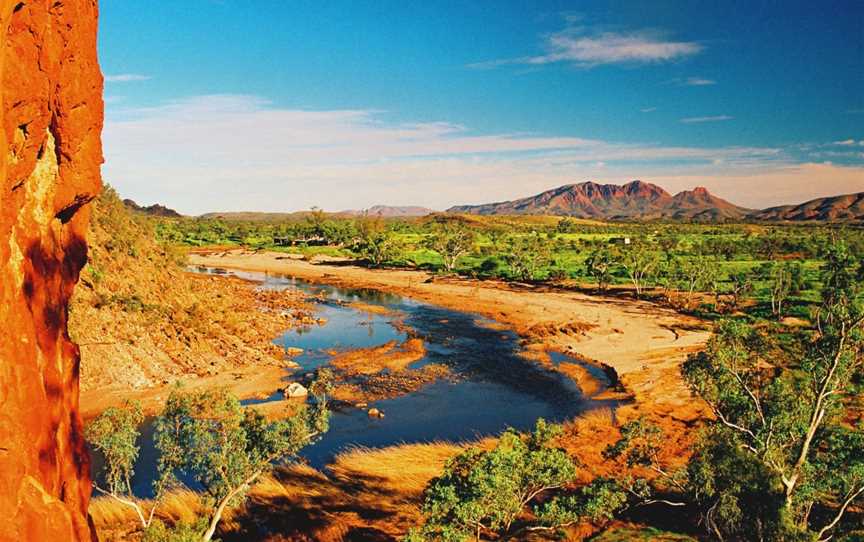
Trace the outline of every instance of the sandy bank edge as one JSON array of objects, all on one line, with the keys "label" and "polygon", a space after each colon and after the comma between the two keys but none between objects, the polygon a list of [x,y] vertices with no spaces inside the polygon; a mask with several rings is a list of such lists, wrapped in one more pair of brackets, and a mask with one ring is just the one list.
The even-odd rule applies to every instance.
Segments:
[{"label": "sandy bank edge", "polygon": [[276,252],[251,252],[239,249],[227,251],[191,253],[191,265],[214,267],[288,275],[308,281],[346,287],[383,290],[454,310],[476,313],[509,325],[522,336],[541,343],[547,348],[560,350],[610,366],[633,397],[634,403],[627,408],[637,415],[670,416],[679,421],[692,421],[704,415],[704,407],[691,397],[677,369],[689,353],[701,350],[711,334],[705,322],[647,302],[599,297],[542,286],[513,285],[501,282],[454,278],[440,279],[422,271],[404,270],[376,270],[355,266],[345,262],[325,263],[307,262]]}]

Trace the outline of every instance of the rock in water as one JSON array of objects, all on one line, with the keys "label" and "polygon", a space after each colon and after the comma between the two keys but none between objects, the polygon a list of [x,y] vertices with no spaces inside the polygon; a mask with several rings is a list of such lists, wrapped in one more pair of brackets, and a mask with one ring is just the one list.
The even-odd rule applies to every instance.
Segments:
[{"label": "rock in water", "polygon": [[0,47],[0,148],[0,319],[5,329],[0,344],[0,459],[0,541],[75,541],[96,540],[88,521],[87,509],[90,497],[89,458],[83,435],[78,402],[79,351],[67,333],[67,305],[87,255],[88,203],[100,193],[101,135],[103,117],[102,78],[96,57],[97,11],[96,0],[27,0],[0,0],[0,29],[4,38]]},{"label": "rock in water", "polygon": [[286,398],[296,398],[305,397],[308,395],[308,391],[306,387],[299,383],[295,382],[287,387],[284,394]]}]

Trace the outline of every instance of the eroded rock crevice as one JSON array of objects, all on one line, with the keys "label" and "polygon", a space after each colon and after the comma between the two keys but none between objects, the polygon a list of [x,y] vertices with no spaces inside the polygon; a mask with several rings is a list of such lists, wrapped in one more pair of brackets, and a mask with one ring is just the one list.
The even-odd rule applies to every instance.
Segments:
[{"label": "eroded rock crevice", "polygon": [[96,55],[97,6],[95,0],[0,2],[0,28],[3,32],[0,59],[0,143],[7,148],[0,156],[0,320],[4,329],[0,345],[0,519],[0,540],[94,540],[86,512],[90,495],[89,466],[78,407],[79,352],[67,334],[68,302],[86,258],[87,204],[100,190],[102,107],[102,79]]}]

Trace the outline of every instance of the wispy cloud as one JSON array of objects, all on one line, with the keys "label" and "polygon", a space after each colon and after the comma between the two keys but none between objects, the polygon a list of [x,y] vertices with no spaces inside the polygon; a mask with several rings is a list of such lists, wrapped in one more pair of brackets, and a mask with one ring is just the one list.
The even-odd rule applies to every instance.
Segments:
[{"label": "wispy cloud", "polygon": [[[370,110],[335,110],[315,111],[279,108],[256,96],[221,95],[196,97],[147,108],[109,107],[104,131],[105,155],[104,177],[127,196],[144,203],[163,202],[190,214],[216,210],[297,210],[321,205],[330,210],[366,207],[379,203],[416,204],[442,209],[458,203],[483,202],[492,193],[503,199],[527,195],[561,184],[594,178],[612,183],[635,179],[696,178],[713,190],[723,181],[704,182],[708,176],[752,178],[764,173],[797,166],[784,149],[765,147],[693,147],[610,141],[574,136],[552,137],[521,133],[476,134],[468,127],[449,122],[397,123],[388,121],[386,113]],[[861,169],[841,168],[848,175],[836,179],[848,184],[862,179]],[[743,205],[753,204],[745,199],[732,198]],[[762,195],[774,192],[762,186]]]},{"label": "wispy cloud", "polygon": [[815,158],[839,158],[846,159],[859,160],[864,159],[864,152],[854,151],[821,151],[810,154]]},{"label": "wispy cloud", "polygon": [[642,113],[648,113],[652,112],[657,111],[658,108],[656,107],[648,107],[640,109],[641,114]]},{"label": "wispy cloud", "polygon": [[857,141],[854,139],[847,139],[845,140],[837,141],[833,142],[833,145],[842,146],[864,146],[864,140]]},{"label": "wispy cloud", "polygon": [[684,80],[682,84],[686,86],[704,86],[717,85],[715,80],[699,77],[689,77]]},{"label": "wispy cloud", "polygon": [[520,64],[525,65],[542,65],[556,63],[567,63],[586,68],[600,65],[619,64],[644,64],[668,62],[699,53],[704,48],[701,44],[693,42],[667,40],[662,33],[644,30],[615,32],[611,31],[602,31],[584,26],[569,26],[563,30],[546,36],[543,43],[545,54],[508,59],[493,60],[468,65],[473,68],[492,68],[504,65]]},{"label": "wispy cloud", "polygon": [[717,122],[732,120],[734,117],[727,115],[716,115],[714,116],[707,116],[693,117],[681,118],[679,122],[686,124],[700,123]]},{"label": "wispy cloud", "polygon": [[124,74],[117,74],[105,75],[105,81],[110,83],[111,82],[128,82],[145,81],[151,79],[151,76],[139,74],[129,73]]}]

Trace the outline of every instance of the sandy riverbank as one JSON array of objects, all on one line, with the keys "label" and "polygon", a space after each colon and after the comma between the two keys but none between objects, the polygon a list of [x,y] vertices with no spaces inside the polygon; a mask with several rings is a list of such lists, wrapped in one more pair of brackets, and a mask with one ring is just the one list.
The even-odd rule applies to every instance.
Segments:
[{"label": "sandy riverbank", "polygon": [[185,391],[203,390],[220,387],[228,388],[233,394],[242,399],[252,398],[260,395],[264,392],[270,393],[286,385],[290,380],[284,367],[272,365],[259,365],[251,364],[214,375],[203,376],[189,375],[178,377],[170,383],[143,389],[129,389],[122,386],[109,386],[82,391],[80,400],[82,417],[86,420],[93,418],[109,407],[122,405],[126,399],[139,402],[147,415],[154,415],[161,411],[168,396],[176,384],[180,384]]},{"label": "sandy riverbank", "polygon": [[627,410],[689,422],[703,414],[702,408],[692,399],[679,374],[678,367],[688,354],[702,348],[710,335],[707,324],[699,320],[647,302],[594,296],[545,286],[517,285],[494,281],[480,281],[456,278],[437,278],[425,272],[409,270],[374,270],[352,265],[348,262],[307,262],[281,253],[234,250],[218,252],[190,254],[190,264],[283,274],[305,280],[347,287],[380,289],[451,309],[477,313],[507,324],[528,341],[610,365],[636,401]]}]

